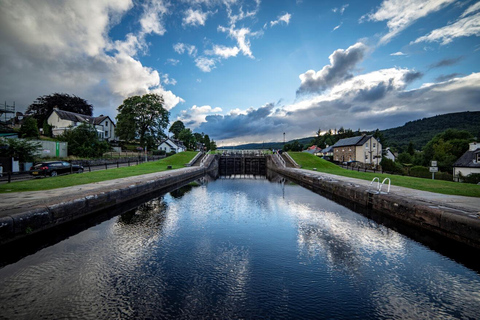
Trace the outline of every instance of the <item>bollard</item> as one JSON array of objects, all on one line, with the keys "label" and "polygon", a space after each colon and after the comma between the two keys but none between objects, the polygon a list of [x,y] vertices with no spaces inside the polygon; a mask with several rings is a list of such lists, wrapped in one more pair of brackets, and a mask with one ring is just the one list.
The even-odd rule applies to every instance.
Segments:
[{"label": "bollard", "polygon": [[9,170],[7,174],[8,176],[8,183],[12,182],[11,181],[11,173]]},{"label": "bollard", "polygon": [[117,168],[119,168],[119,161],[117,161]]},{"label": "bollard", "polygon": [[105,170],[109,169],[108,168],[107,162],[105,162]]}]

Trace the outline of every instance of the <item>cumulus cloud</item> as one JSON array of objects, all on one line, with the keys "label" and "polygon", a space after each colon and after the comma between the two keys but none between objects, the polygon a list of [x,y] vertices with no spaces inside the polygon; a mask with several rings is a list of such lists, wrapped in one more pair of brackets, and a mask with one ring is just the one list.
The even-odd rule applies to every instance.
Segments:
[{"label": "cumulus cloud", "polygon": [[171,58],[169,58],[168,60],[167,58],[166,64],[169,64],[175,66],[179,63],[180,63],[180,60],[175,59]]},{"label": "cumulus cloud", "polygon": [[240,51],[241,50],[237,47],[228,47],[220,45],[214,45],[212,50],[208,50],[204,52],[208,55],[215,55],[220,57],[224,59],[237,56],[237,55]]},{"label": "cumulus cloud", "polygon": [[223,140],[223,144],[243,142],[281,141],[283,132],[287,132],[288,139],[292,139],[313,136],[318,127],[335,129],[341,127],[366,130],[384,129],[402,125],[407,121],[439,114],[463,111],[480,111],[480,72],[463,77],[456,77],[446,82],[426,84],[419,88],[407,90],[408,84],[422,75],[414,70],[393,68],[375,71],[354,77],[336,85],[330,91],[293,104],[279,107],[269,104],[258,109],[259,113],[252,109],[242,113],[237,112],[226,115],[207,116],[199,128],[202,132],[209,132],[215,140]]},{"label": "cumulus cloud", "polygon": [[457,78],[463,75],[459,73],[453,73],[451,74],[441,75],[436,78],[436,82],[443,82],[448,81],[452,79]]},{"label": "cumulus cloud", "polygon": [[343,49],[339,49],[335,51],[329,56],[330,64],[318,71],[310,70],[300,75],[301,84],[299,89],[297,90],[297,94],[316,93],[321,92],[343,80],[344,80],[352,76],[351,73],[359,62],[363,60],[368,48],[365,44],[358,42],[345,50]]},{"label": "cumulus cloud", "polygon": [[403,56],[407,55],[404,53],[399,51],[399,52],[392,53],[389,55],[394,56]]},{"label": "cumulus cloud", "polygon": [[441,45],[445,45],[450,43],[456,38],[473,36],[480,37],[480,13],[476,13],[475,15],[469,16],[462,18],[454,23],[449,25],[432,31],[428,34],[424,36],[418,38],[411,43],[430,42],[440,42]]},{"label": "cumulus cloud", "polygon": [[271,21],[270,22],[270,26],[272,27],[280,23],[285,23],[287,26],[289,23],[291,18],[291,14],[287,13],[286,13],[283,15],[278,17],[277,20]]},{"label": "cumulus cloud", "polygon": [[213,108],[208,105],[202,106],[198,106],[194,105],[194,106],[187,110],[183,110],[180,115],[178,119],[182,121],[188,128],[195,129],[202,124],[200,123],[206,122],[205,118],[209,115],[216,114],[223,111],[220,107]]},{"label": "cumulus cloud", "polygon": [[0,14],[0,56],[2,61],[10,61],[0,65],[0,72],[11,76],[1,81],[0,87],[4,97],[9,100],[15,100],[18,111],[23,111],[39,96],[59,92],[74,94],[85,99],[94,105],[94,114],[105,114],[115,118],[117,108],[125,98],[131,95],[152,92],[163,94],[166,102],[166,107],[170,109],[183,100],[161,86],[161,79],[158,71],[142,65],[140,61],[134,58],[139,50],[147,50],[145,39],[147,33],[163,34],[161,16],[167,13],[167,6],[163,5],[163,1],[147,1],[141,8],[140,31],[126,35],[125,40],[112,41],[107,35],[109,30],[134,6],[131,0],[81,1],[69,1],[58,3],[43,1],[24,1],[4,0]]},{"label": "cumulus cloud", "polygon": [[251,46],[249,38],[257,36],[260,34],[257,32],[253,32],[248,28],[237,28],[233,25],[228,28],[221,26],[218,27],[218,30],[222,32],[228,33],[229,37],[237,41],[237,45],[240,50],[244,55],[254,59],[254,57],[251,50]]},{"label": "cumulus cloud", "polygon": [[200,26],[204,26],[206,21],[209,14],[209,12],[204,12],[200,9],[194,10],[190,8],[185,11],[185,15],[182,21],[182,25],[185,26],[195,26],[193,27]]},{"label": "cumulus cloud", "polygon": [[360,20],[361,22],[367,19],[371,21],[387,21],[389,32],[380,39],[380,44],[385,44],[419,19],[444,8],[454,2],[456,0],[432,0],[428,1],[420,0],[412,0],[408,1],[398,0],[384,0],[376,12],[363,16]]}]

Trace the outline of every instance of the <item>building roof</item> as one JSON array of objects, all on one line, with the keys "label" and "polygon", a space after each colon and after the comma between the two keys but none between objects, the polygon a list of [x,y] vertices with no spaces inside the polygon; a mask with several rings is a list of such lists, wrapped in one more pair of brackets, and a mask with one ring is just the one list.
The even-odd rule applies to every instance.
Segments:
[{"label": "building roof", "polygon": [[[109,118],[108,116],[104,116],[102,115],[98,117],[95,117],[76,113],[57,109],[52,110],[56,112],[59,117],[64,120],[68,120],[74,122],[83,122],[95,125],[99,125],[102,122],[107,118]],[[112,123],[113,125],[113,121],[111,121]]]},{"label": "building roof", "polygon": [[453,167],[465,167],[480,168],[480,163],[478,162],[473,163],[475,159],[476,160],[477,155],[480,154],[480,148],[477,149],[473,151],[466,151],[453,165]]},{"label": "building roof", "polygon": [[333,146],[334,148],[338,147],[351,146],[358,146],[363,145],[366,141],[372,137],[372,135],[362,135],[364,136],[359,136],[348,138],[341,139],[334,144]]},{"label": "building roof", "polygon": [[329,146],[321,150],[322,153],[326,153],[333,152],[333,146]]}]

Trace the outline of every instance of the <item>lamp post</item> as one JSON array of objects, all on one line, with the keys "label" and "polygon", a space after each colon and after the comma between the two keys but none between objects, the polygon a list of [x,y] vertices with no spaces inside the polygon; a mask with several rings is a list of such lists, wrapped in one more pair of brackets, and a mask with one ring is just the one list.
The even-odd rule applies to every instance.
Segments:
[{"label": "lamp post", "polygon": [[283,145],[285,145],[285,131],[283,134]]}]

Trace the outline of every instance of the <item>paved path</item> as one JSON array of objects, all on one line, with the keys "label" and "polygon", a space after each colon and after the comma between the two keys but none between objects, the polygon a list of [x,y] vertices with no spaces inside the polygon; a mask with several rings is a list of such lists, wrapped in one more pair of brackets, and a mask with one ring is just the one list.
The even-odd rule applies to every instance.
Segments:
[{"label": "paved path", "polygon": [[[418,190],[396,186],[394,185],[395,179],[392,175],[392,186],[391,184],[390,192],[404,197],[410,199],[422,200],[432,204],[432,206],[441,206],[466,212],[469,215],[475,214],[477,218],[480,218],[480,197],[469,197],[463,196],[447,195],[431,192]],[[365,186],[370,186],[370,181],[346,177],[330,174],[302,169],[290,169],[306,173],[320,176],[331,179],[348,182],[353,184]],[[387,185],[382,186],[382,192],[387,190]],[[372,190],[376,188],[377,182],[372,185]],[[462,184],[459,184],[459,188],[461,188]]]},{"label": "paved path", "polygon": [[83,198],[87,196],[122,188],[137,184],[143,183],[147,181],[165,178],[187,172],[198,170],[198,167],[188,167],[175,170],[153,173],[137,176],[99,182],[63,188],[54,189],[50,190],[8,193],[0,193],[0,217],[8,216],[11,212],[30,208],[40,204],[44,205],[64,202],[69,199]]}]

